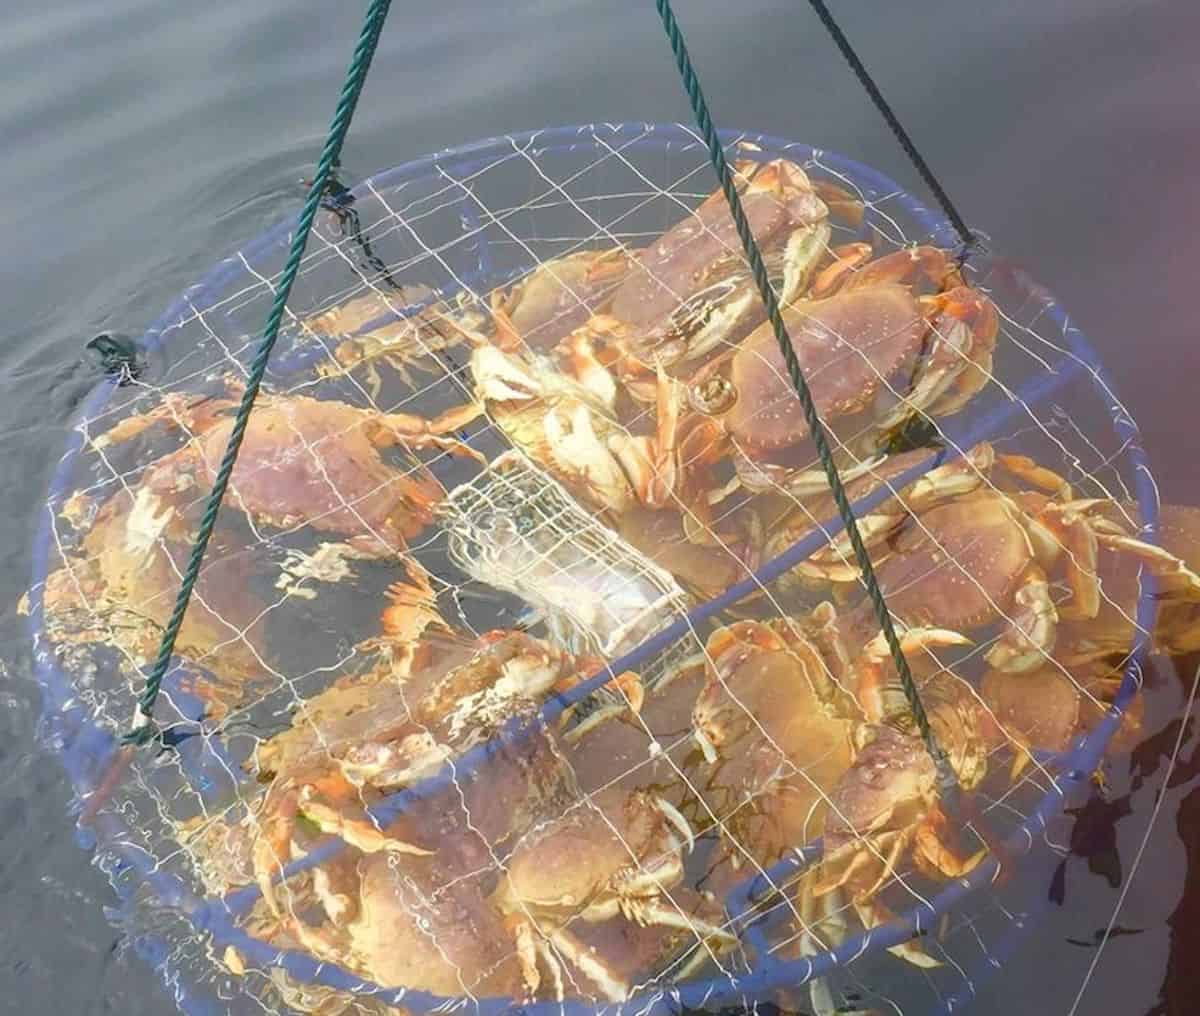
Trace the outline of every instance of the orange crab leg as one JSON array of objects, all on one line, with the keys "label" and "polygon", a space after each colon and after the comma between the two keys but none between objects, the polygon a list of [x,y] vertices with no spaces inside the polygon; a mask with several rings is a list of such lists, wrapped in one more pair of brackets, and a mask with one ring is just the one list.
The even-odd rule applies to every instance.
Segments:
[{"label": "orange crab leg", "polygon": [[945,844],[941,837],[942,828],[945,824],[945,819],[940,810],[933,810],[927,820],[916,829],[916,861],[927,863],[938,873],[948,878],[960,878],[970,873],[983,859],[989,853],[986,846],[968,857],[964,858]]},{"label": "orange crab leg", "polygon": [[435,447],[462,454],[484,464],[488,461],[482,453],[456,438],[445,436],[461,429],[484,414],[486,409],[482,402],[476,401],[448,410],[431,420],[415,415],[402,413],[389,413],[380,417],[379,424],[371,434],[372,441],[380,447],[388,447],[404,443],[416,447]]},{"label": "orange crab leg", "polygon": [[873,251],[872,246],[867,243],[850,243],[834,249],[835,261],[818,272],[811,287],[810,294],[812,298],[820,298],[829,294],[845,282],[849,276],[867,262]]},{"label": "orange crab leg", "polygon": [[820,178],[811,178],[811,184],[813,189],[829,209],[831,215],[854,228],[861,226],[865,215],[865,207],[862,201],[854,191]]},{"label": "orange crab leg", "polygon": [[[871,849],[863,849],[865,841],[855,841],[845,845],[837,854],[837,860],[841,861],[846,856],[850,857],[840,872],[835,871],[817,879],[812,888],[812,896],[818,898],[851,883],[860,872],[874,863],[877,859]],[[822,861],[822,870],[830,866],[832,858],[828,858]]]},{"label": "orange crab leg", "polygon": [[654,437],[614,434],[609,440],[609,447],[634,490],[640,502],[650,508],[660,508],[669,505],[677,493],[679,477],[677,444],[679,424],[679,402],[675,394],[674,383],[660,366],[657,373],[656,433]]},{"label": "orange crab leg", "polygon": [[[291,787],[283,792],[278,804],[272,806],[270,814],[263,819],[252,850],[252,862],[261,896],[274,917],[283,917],[275,891],[275,874],[281,874],[290,856],[291,836],[299,806],[299,793],[297,788]],[[270,801],[273,787],[264,801],[264,808]]]},{"label": "orange crab leg", "polygon": [[493,339],[494,343],[498,348],[507,353],[519,353],[525,348],[525,341],[508,314],[497,306],[492,306],[491,313],[495,328]]},{"label": "orange crab leg", "polygon": [[335,835],[350,845],[366,853],[388,852],[409,854],[417,856],[431,856],[434,852],[386,835],[369,820],[349,816],[342,810],[319,800],[313,787],[309,785],[301,788],[298,798],[298,811],[314,823],[324,832]]},{"label": "orange crab leg", "polygon": [[[617,691],[624,699],[633,714],[640,714],[644,702],[645,694],[644,686],[639,674],[632,671],[625,671],[604,683],[602,687]],[[556,682],[554,688],[557,693],[561,694],[583,682],[581,668]]]},{"label": "orange crab leg", "polygon": [[926,245],[919,245],[885,255],[864,265],[847,281],[846,288],[856,288],[886,282],[905,282],[917,276],[922,276],[937,285],[939,289],[945,289],[956,284],[958,280],[957,269],[944,250]]},{"label": "orange crab leg", "polygon": [[[912,841],[918,830],[910,829],[895,832],[892,846],[885,858],[883,868],[876,880],[865,892],[855,894],[857,900],[870,899],[877,895],[891,877],[895,874],[897,866],[905,850]],[[880,847],[884,837],[880,836]]]},{"label": "orange crab leg", "polygon": [[237,403],[228,397],[187,394],[179,392],[167,392],[160,403],[148,411],[129,416],[92,441],[92,447],[99,449],[124,442],[139,436],[156,423],[183,429],[194,435],[210,429],[221,417],[224,412],[235,407]]},{"label": "orange crab leg", "polygon": [[997,454],[994,459],[1021,481],[1031,484],[1057,500],[1068,501],[1073,499],[1072,487],[1062,476],[1038,463],[1029,456],[1014,454]]}]

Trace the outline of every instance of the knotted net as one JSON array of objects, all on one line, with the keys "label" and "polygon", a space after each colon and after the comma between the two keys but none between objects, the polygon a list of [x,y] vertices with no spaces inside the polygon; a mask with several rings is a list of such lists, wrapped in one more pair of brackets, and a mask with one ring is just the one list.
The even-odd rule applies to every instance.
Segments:
[{"label": "knotted net", "polygon": [[[1080,333],[1049,295],[1013,266],[981,255],[957,267],[947,226],[880,174],[834,155],[760,136],[725,137],[740,187],[927,710],[963,789],[963,808],[942,808],[933,766],[912,724],[719,195],[713,200],[705,148],[681,126],[607,125],[534,132],[439,154],[376,177],[329,203],[311,241],[157,710],[160,739],[103,798],[96,820],[105,856],[184,1002],[199,992],[229,1008],[332,1012],[527,1007],[643,1010],[742,1006],[930,1012],[969,998],[1033,920],[1048,861],[1067,849],[1061,809],[1142,728],[1144,652],[1193,649],[1198,579],[1187,562],[1189,513],[1160,514],[1135,427]],[[158,644],[289,239],[285,226],[219,265],[148,333],[144,368],[96,392],[81,412],[46,506],[28,607],[57,740],[81,796],[94,791]]]}]

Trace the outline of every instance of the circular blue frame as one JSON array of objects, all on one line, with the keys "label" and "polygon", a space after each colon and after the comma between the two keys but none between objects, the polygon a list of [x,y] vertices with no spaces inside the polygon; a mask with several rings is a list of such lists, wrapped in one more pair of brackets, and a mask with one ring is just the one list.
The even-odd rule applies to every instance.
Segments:
[{"label": "circular blue frame", "polygon": [[[95,835],[132,875],[148,884],[161,904],[183,912],[198,931],[211,933],[216,945],[233,945],[254,963],[282,967],[295,979],[367,995],[417,1011],[431,1011],[448,1001],[426,993],[379,987],[301,952],[283,953],[237,928],[232,918],[249,904],[245,890],[220,901],[200,900],[177,876],[156,869],[153,859],[128,843],[119,816],[103,812],[94,818]],[[45,638],[43,592],[53,541],[53,516],[68,491],[73,464],[83,448],[83,436],[76,428],[55,471],[33,545],[33,580],[28,621],[36,677],[43,690],[43,728],[51,737],[75,792],[81,797],[92,791],[118,745],[114,734],[96,725],[76,697]],[[691,982],[642,994],[621,1005],[641,1014],[751,1001],[774,988],[796,985],[824,974],[859,954],[896,945],[929,928],[932,919],[993,878],[997,864],[989,859],[966,877],[942,888],[927,907],[914,907],[888,924],[854,936],[838,948],[801,961],[775,961],[759,948],[759,965],[750,975]],[[624,123],[557,127],[490,139],[441,151],[375,175],[351,190],[355,196],[427,176],[450,162],[459,175],[494,163],[497,157],[528,143],[542,152],[595,148],[598,138],[639,149],[685,150],[705,147],[690,128],[677,124]],[[752,142],[760,150],[744,152],[746,158],[766,159],[783,156],[802,162],[819,155],[822,165],[848,178],[868,194],[884,195],[901,206],[937,245],[952,247],[956,237],[949,223],[878,171],[844,157],[764,134],[722,131],[722,143]],[[184,293],[148,329],[140,342],[145,353],[157,350],[189,316],[215,303],[223,287],[269,252],[287,242],[293,223],[288,219],[220,263]],[[1061,761],[1064,785],[1082,779],[1096,767],[1137,687],[1157,609],[1150,581],[1144,576],[1137,611],[1139,633],[1119,692],[1109,714]],[[1073,377],[1088,374],[1109,406],[1116,391],[1093,348],[1053,301],[1045,312],[1063,331],[1074,358],[1065,358],[1023,392],[1019,405],[1042,400]],[[729,591],[610,666],[619,671],[671,643],[690,626],[787,570],[827,539],[814,534]],[[1158,509],[1156,490],[1134,421],[1114,406],[1113,426],[1133,460],[1135,488],[1147,540],[1157,539]],[[1057,782],[1005,844],[1019,854],[1032,849],[1034,834],[1060,809],[1066,790]],[[989,435],[1017,410],[1002,405],[955,439],[952,446],[966,449]],[[180,1007],[191,1013],[216,1012],[207,998],[166,971]],[[94,417],[113,396],[114,383],[99,383],[77,411],[76,420]],[[582,1014],[613,1008],[577,1002],[528,1005],[525,1011]],[[774,879],[820,855],[816,843],[767,872]],[[956,454],[945,449],[892,482],[899,487]],[[158,967],[167,963],[167,944],[148,940],[139,943],[145,958]],[[733,919],[749,905],[756,888],[753,879],[728,900]],[[474,1008],[489,1016],[513,1009],[511,999],[481,999]],[[606,678],[606,673],[578,687],[570,700],[558,703],[558,712]],[[887,487],[854,505],[859,514],[889,496]],[[1036,290],[1031,280],[1016,272],[1015,285],[1030,295]],[[404,792],[392,800],[398,808],[413,795]],[[93,846],[81,830],[81,846]],[[753,945],[753,928],[743,936]]]}]

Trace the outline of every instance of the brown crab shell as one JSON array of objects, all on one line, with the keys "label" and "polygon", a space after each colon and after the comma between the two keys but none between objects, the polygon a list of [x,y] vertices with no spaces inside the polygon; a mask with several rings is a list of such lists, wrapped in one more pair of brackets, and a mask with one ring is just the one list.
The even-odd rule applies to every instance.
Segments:
[{"label": "brown crab shell", "polygon": [[[982,490],[928,510],[893,540],[893,554],[876,567],[876,573],[890,609],[908,623],[964,632],[995,619],[997,605],[1005,611],[1034,555],[1023,529],[1004,498]],[[863,604],[855,614],[872,610],[869,604]]]},{"label": "brown crab shell", "polygon": [[826,813],[823,845],[827,857],[866,834],[897,828],[907,810],[918,811],[932,803],[936,797],[937,771],[922,740],[886,724],[873,728],[873,739],[862,747],[853,765],[846,770],[831,793],[831,804]]},{"label": "brown crab shell", "polygon": [[[380,447],[402,441],[378,414],[336,401],[293,396],[283,399],[262,399],[251,414],[232,479],[229,500],[260,522],[284,529],[306,525],[317,531],[365,538],[374,530],[391,549],[421,532],[432,520],[431,508],[445,493],[427,470],[406,470],[387,463],[380,454]],[[173,491],[187,481],[207,489],[214,479],[234,425],[233,418],[222,419],[198,437],[198,449],[187,448],[156,463],[144,481],[154,491]],[[187,478],[188,468],[203,474]]]},{"label": "brown crab shell", "polygon": [[757,864],[768,865],[778,860],[784,850],[813,837],[820,826],[826,803],[823,790],[837,781],[850,765],[852,721],[839,717],[817,691],[824,676],[824,664],[813,647],[803,657],[757,622],[738,622],[709,639],[710,677],[696,704],[692,721],[717,745],[719,760],[695,778],[714,815],[731,818],[738,840],[749,848]]},{"label": "brown crab shell", "polygon": [[[173,514],[156,540],[134,531],[135,497],[121,490],[101,506],[78,551],[66,554],[62,567],[48,576],[44,596],[49,630],[63,641],[113,642],[141,661],[149,659],[173,610],[180,581],[192,548],[192,520],[177,508],[177,499],[162,497],[157,510],[169,510]],[[250,586],[254,577],[267,574],[268,563],[259,548],[239,546],[237,537],[219,523],[176,643],[176,652],[201,663],[216,676],[218,694],[235,698],[245,690],[244,683],[265,675],[263,664],[266,605]]]},{"label": "brown crab shell", "polygon": [[[894,283],[881,283],[816,301],[796,303],[783,310],[783,317],[802,373],[822,422],[866,410],[887,381],[903,394],[908,384],[897,377],[918,351],[926,329],[921,310],[908,287]],[[743,341],[731,360],[730,377],[738,396],[725,421],[730,434],[749,454],[768,453],[793,446],[809,436],[810,432],[770,322],[760,325]]]},{"label": "brown crab shell", "polygon": [[689,538],[684,529],[684,516],[671,508],[656,510],[636,505],[616,518],[620,533],[629,543],[655,563],[669,571],[684,587],[703,599],[713,598],[751,574],[744,548],[736,533],[720,533],[724,546],[699,543]]},{"label": "brown crab shell", "polygon": [[[986,711],[982,727],[992,745],[1006,743],[1006,733],[1018,735],[1036,749],[1055,752],[1068,751],[1079,735],[1093,728],[1103,720],[1109,709],[1105,699],[1116,687],[1112,684],[1106,689],[1103,682],[1089,678],[1086,672],[1046,665],[1033,671],[1017,674],[991,670],[983,678],[980,685],[980,695]],[[1107,747],[1109,754],[1123,754],[1133,750],[1141,736],[1145,697],[1140,692],[1130,702]]]},{"label": "brown crab shell", "polygon": [[356,966],[378,983],[447,996],[516,996],[521,994],[520,967],[502,917],[489,903],[482,890],[480,876],[462,877],[465,873],[447,869],[439,858],[405,858],[401,866],[386,854],[374,854],[361,860],[360,917],[349,927]]},{"label": "brown crab shell", "polygon": [[648,793],[640,789],[630,793],[618,788],[606,788],[584,804],[530,829],[510,856],[499,892],[503,898],[535,909],[562,910],[567,918],[584,909],[594,898],[597,891],[634,861],[639,865],[665,852],[670,826]]},{"label": "brown crab shell", "polygon": [[[614,296],[610,312],[633,330],[641,348],[653,348],[664,339],[671,326],[671,316],[681,304],[732,271],[745,269],[742,247],[723,193],[717,190],[694,211],[639,254],[629,275]],[[790,226],[819,223],[827,217],[828,210],[801,169],[785,160],[775,160],[760,166],[744,168],[736,183],[744,213],[757,242],[763,246]]]},{"label": "brown crab shell", "polygon": [[499,299],[495,309],[506,314],[518,337],[532,349],[544,353],[555,347],[563,338],[582,325],[601,308],[628,274],[632,256],[621,247],[600,251],[582,251],[543,263]]}]

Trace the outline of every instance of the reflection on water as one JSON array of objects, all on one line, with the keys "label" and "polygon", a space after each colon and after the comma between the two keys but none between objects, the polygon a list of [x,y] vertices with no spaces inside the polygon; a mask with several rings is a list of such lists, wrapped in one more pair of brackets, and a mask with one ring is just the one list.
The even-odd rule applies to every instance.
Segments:
[{"label": "reflection on water", "polygon": [[[7,143],[0,173],[3,400],[0,406],[4,539],[0,546],[11,674],[0,698],[0,876],[6,908],[0,947],[9,974],[6,997],[39,1011],[171,1012],[170,996],[103,915],[111,896],[103,874],[87,868],[70,832],[68,796],[57,764],[32,746],[38,697],[28,681],[28,649],[10,608],[26,581],[31,520],[74,407],[106,367],[84,348],[98,334],[138,335],[175,294],[226,253],[296,208],[327,122],[361,12],[358,5],[155,4],[142,0],[47,5],[11,0],[0,42],[0,128]],[[1190,296],[1199,247],[1194,226],[1197,81],[1192,50],[1200,18],[1190,5],[1162,2],[1024,1],[967,10],[951,5],[845,11],[845,28],[968,219],[1058,294],[1097,345],[1143,431],[1165,499],[1200,503],[1200,473],[1191,466],[1190,384],[1200,363]],[[1077,807],[1066,855],[1046,876],[1049,911],[970,1012],[1064,1012],[1078,1002],[1078,1012],[1183,1014],[1197,993],[1200,920],[1200,751],[1191,720],[1179,718],[1196,673],[1189,659],[1168,679],[1177,692],[1130,763]],[[348,178],[468,140],[533,126],[600,119],[683,119],[688,114],[652,9],[560,1],[518,5],[501,20],[479,3],[395,9],[347,147]],[[914,176],[813,20],[784,0],[696,1],[680,11],[718,123],[763,130],[843,151],[909,182]],[[1156,804],[1162,806],[1147,842],[1141,838]]]}]

